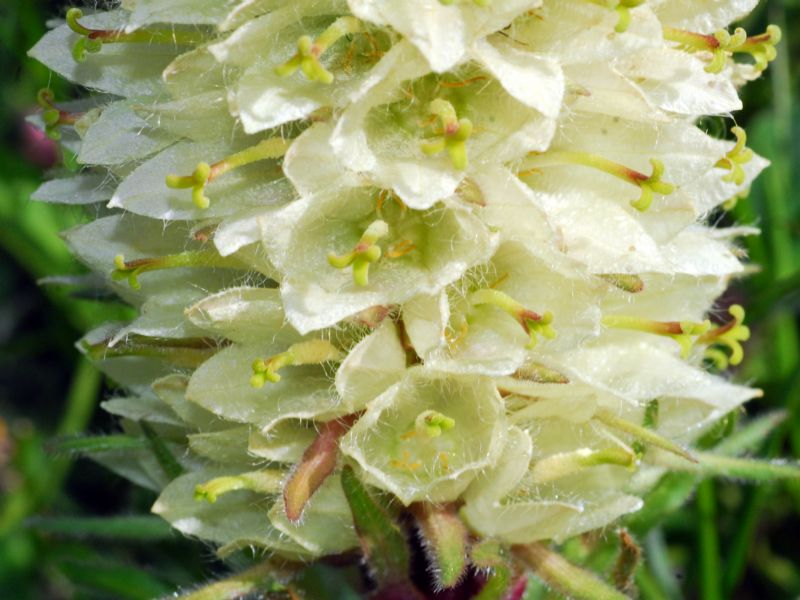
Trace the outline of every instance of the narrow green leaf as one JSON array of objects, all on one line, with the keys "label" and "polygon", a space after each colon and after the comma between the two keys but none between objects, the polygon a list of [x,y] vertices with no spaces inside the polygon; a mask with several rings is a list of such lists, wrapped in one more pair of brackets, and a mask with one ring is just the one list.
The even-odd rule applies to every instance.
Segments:
[{"label": "narrow green leaf", "polygon": [[698,486],[696,503],[697,519],[697,535],[699,554],[699,583],[700,599],[705,600],[722,600],[722,573],[720,557],[720,547],[716,516],[716,500],[713,480],[705,480]]},{"label": "narrow green leaf", "polygon": [[37,517],[29,520],[26,526],[39,532],[77,538],[97,538],[117,541],[155,541],[175,537],[168,523],[159,517],[151,516],[124,516],[99,518],[87,517]]},{"label": "narrow green leaf", "polygon": [[517,545],[512,547],[512,552],[530,568],[536,576],[547,585],[576,600],[628,600],[629,597],[615,589],[589,572],[571,563],[542,544],[536,543],[528,545]]},{"label": "narrow green leaf", "polygon": [[714,453],[730,456],[735,456],[747,452],[757,451],[764,443],[769,435],[773,431],[785,421],[788,415],[785,411],[774,411],[750,421],[721,442],[714,449]]},{"label": "narrow green leaf", "polygon": [[374,500],[350,466],[346,466],[341,475],[342,487],[352,512],[355,526],[361,542],[362,549],[378,583],[383,586],[408,579],[410,558],[404,534],[382,507]]},{"label": "narrow green leaf", "polygon": [[640,596],[644,600],[669,600],[669,597],[665,595],[659,587],[653,576],[646,568],[642,568],[637,571],[635,580]]},{"label": "narrow green leaf", "polygon": [[170,480],[174,479],[183,473],[184,469],[170,451],[164,442],[150,425],[143,421],[140,424],[142,430],[157,461],[165,474]]},{"label": "narrow green leaf", "polygon": [[444,589],[455,587],[464,575],[467,565],[467,530],[452,506],[444,505],[435,505],[428,503],[417,503],[412,506],[412,512],[416,518],[423,546],[432,565],[437,588]]},{"label": "narrow green leaf", "polygon": [[771,461],[723,456],[710,453],[699,453],[695,455],[698,460],[697,465],[677,459],[671,461],[666,454],[660,462],[672,469],[678,471],[692,472],[705,477],[727,477],[740,479],[753,482],[765,482],[783,480],[789,480],[796,481],[800,480],[800,464],[781,461]]},{"label": "narrow green leaf", "polygon": [[235,600],[251,594],[263,592],[280,592],[286,589],[283,585],[276,581],[275,576],[277,569],[272,563],[265,562],[239,573],[178,596],[179,600]]},{"label": "narrow green leaf", "polygon": [[[638,575],[646,571],[652,578],[652,582],[657,588],[662,597],[672,600],[681,600],[684,596],[681,589],[676,569],[672,561],[663,531],[660,527],[650,530],[644,540],[644,546],[646,559],[645,564],[646,569],[640,569],[637,574],[638,583]],[[640,592],[645,591],[640,588]]]},{"label": "narrow green leaf", "polygon": [[81,456],[90,456],[94,454],[109,452],[121,452],[148,448],[146,440],[138,437],[126,435],[106,435],[104,436],[74,436],[51,439],[47,445],[47,449],[50,453],[58,455]]},{"label": "narrow green leaf", "polygon": [[79,358],[74,373],[67,398],[65,411],[58,426],[57,434],[62,435],[68,435],[81,432],[88,425],[97,402],[101,383],[101,374],[90,362],[83,358]]},{"label": "narrow green leaf", "polygon": [[623,522],[626,527],[638,534],[643,534],[662,521],[666,517],[679,509],[690,499],[699,480],[696,475],[687,473],[667,473],[659,481],[652,490],[645,495],[642,509],[626,517]]},{"label": "narrow green leaf", "polygon": [[59,569],[73,584],[100,592],[120,600],[149,600],[162,597],[170,593],[171,589],[163,582],[144,571],[136,568],[116,565],[105,565],[93,563],[80,563],[70,561],[59,564]]}]

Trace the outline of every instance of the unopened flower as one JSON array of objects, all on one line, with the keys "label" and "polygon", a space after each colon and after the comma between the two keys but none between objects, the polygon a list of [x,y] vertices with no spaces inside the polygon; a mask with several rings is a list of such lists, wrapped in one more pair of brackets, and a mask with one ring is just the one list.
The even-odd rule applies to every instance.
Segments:
[{"label": "unopened flower", "polygon": [[727,27],[754,7],[755,1],[599,0],[305,0],[296,2],[135,0],[113,10],[84,15],[76,8],[35,46],[31,56],[95,94],[73,111],[44,91],[41,127],[75,151],[82,172],[41,186],[39,199],[108,206],[98,219],[65,234],[74,253],[140,314],[133,322],[88,332],[81,346],[125,391],[105,405],[132,435],[144,435],[160,452],[100,461],[161,494],[153,509],[182,532],[216,544],[222,556],[252,546],[289,559],[310,560],[362,547],[381,586],[408,580],[407,549],[377,561],[374,526],[386,545],[403,538],[396,523],[368,488],[378,489],[417,519],[444,588],[457,584],[470,556],[475,569],[488,569],[502,595],[514,559],[534,565],[541,539],[557,541],[608,525],[641,508],[647,491],[665,469],[703,467],[691,446],[711,425],[761,393],[716,373],[740,362],[749,332],[739,305],[717,322],[717,299],[743,270],[733,241],[738,233],[709,227],[706,217],[742,195],[767,162],[747,148],[744,129],[733,127],[733,140],[714,139],[695,126],[698,117],[740,109],[736,85],[755,76],[775,57],[778,29],[754,36]]}]

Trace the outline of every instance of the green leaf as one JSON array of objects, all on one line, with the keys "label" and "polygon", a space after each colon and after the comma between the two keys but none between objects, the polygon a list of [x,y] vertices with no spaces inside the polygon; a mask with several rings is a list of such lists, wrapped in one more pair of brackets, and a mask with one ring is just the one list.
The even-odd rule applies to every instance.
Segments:
[{"label": "green leaf", "polygon": [[700,597],[704,600],[722,600],[722,572],[720,554],[720,543],[717,519],[717,504],[713,480],[704,480],[698,487],[695,506],[697,522],[696,530],[698,553],[698,566],[697,564]]},{"label": "green leaf", "polygon": [[765,482],[781,480],[800,480],[800,466],[796,462],[772,461],[728,457],[705,453],[698,456],[700,462],[697,467],[703,475],[712,476],[730,477],[755,482]]},{"label": "green leaf", "polygon": [[767,439],[768,435],[784,422],[788,415],[785,411],[774,411],[750,421],[721,442],[714,449],[714,453],[730,456],[735,456],[750,451],[757,451]]},{"label": "green leaf", "polygon": [[410,558],[405,536],[399,527],[369,493],[350,466],[346,466],[341,475],[342,487],[351,509],[355,526],[361,542],[362,549],[376,579],[381,586],[404,581],[408,578]]},{"label": "green leaf", "polygon": [[105,436],[84,436],[56,438],[48,442],[47,447],[48,451],[57,455],[82,456],[90,456],[94,454],[110,452],[122,452],[132,450],[147,449],[147,441],[138,437],[126,435],[107,435]]},{"label": "green leaf", "polygon": [[432,565],[437,588],[444,589],[455,587],[465,573],[467,564],[467,530],[452,506],[423,503],[418,503],[412,506],[412,511],[416,518],[423,546]]},{"label": "green leaf", "polygon": [[184,469],[170,451],[164,442],[150,425],[143,421],[140,425],[154,455],[165,474],[171,480],[183,474]]},{"label": "green leaf", "polygon": [[73,562],[65,562],[59,565],[60,571],[74,584],[104,593],[120,600],[149,600],[165,596],[172,591],[170,587],[158,579],[139,569],[116,565],[100,565],[93,563],[89,564]]},{"label": "green leaf", "polygon": [[174,534],[168,523],[158,517],[146,516],[123,516],[102,518],[86,517],[39,517],[31,519],[27,522],[28,527],[38,532],[77,538],[93,538],[108,539],[116,541],[154,541],[173,538]]},{"label": "green leaf", "polygon": [[667,473],[645,497],[641,510],[627,516],[623,522],[625,526],[638,534],[645,533],[669,515],[681,508],[690,498],[699,480],[696,475],[685,473]]},{"label": "green leaf", "polygon": [[703,477],[725,477],[736,478],[752,482],[764,482],[782,480],[800,480],[800,464],[795,462],[777,461],[772,461],[724,456],[707,452],[694,454],[698,463],[692,463],[667,454],[662,454],[657,461],[660,465],[675,471],[691,473]]}]

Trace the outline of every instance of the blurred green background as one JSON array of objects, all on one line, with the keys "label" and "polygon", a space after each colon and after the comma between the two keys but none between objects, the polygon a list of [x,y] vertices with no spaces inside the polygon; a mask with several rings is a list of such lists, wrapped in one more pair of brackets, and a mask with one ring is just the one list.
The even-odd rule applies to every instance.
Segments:
[{"label": "blurred green background", "polygon": [[[63,14],[61,1],[5,0],[0,1],[0,349],[0,597],[8,600],[78,598],[150,599],[212,576],[220,567],[209,550],[175,536],[159,520],[146,516],[154,497],[88,461],[48,452],[48,439],[80,432],[110,432],[116,424],[96,406],[112,389],[75,351],[74,342],[86,329],[105,320],[125,318],[126,308],[114,303],[73,297],[62,287],[39,284],[42,277],[81,273],[57,233],[92,217],[79,207],[62,207],[30,202],[29,195],[59,158],[24,126],[24,115],[34,111],[37,89],[50,85],[61,99],[81,94],[26,57],[26,52],[43,33],[47,19]],[[766,0],[744,25],[750,33],[763,30],[768,23],[778,23],[785,32],[779,55],[765,77],[744,89],[745,110],[734,117],[748,131],[750,147],[773,161],[773,166],[757,181],[748,200],[740,201],[732,215],[718,215],[722,223],[758,224],[764,235],[745,239],[744,245],[758,271],[745,281],[737,282],[728,294],[748,307],[748,322],[754,333],[745,363],[735,377],[764,388],[765,398],[748,405],[748,415],[758,415],[783,407],[788,416],[759,449],[759,456],[800,457],[800,235],[800,168],[800,0]],[[733,482],[702,482],[689,503],[651,531],[639,533],[649,564],[639,575],[643,598],[798,598],[800,587],[800,486],[791,483],[747,486]],[[721,136],[732,123],[712,118],[701,125]],[[103,521],[75,519],[122,515],[125,520]]]}]

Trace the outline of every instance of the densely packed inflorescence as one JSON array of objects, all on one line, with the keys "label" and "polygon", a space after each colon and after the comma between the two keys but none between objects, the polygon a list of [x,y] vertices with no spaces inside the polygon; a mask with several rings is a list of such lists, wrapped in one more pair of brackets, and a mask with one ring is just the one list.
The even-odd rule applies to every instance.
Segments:
[{"label": "densely packed inflorescence", "polygon": [[[479,567],[513,554],[535,564],[540,540],[562,541],[641,509],[643,496],[666,470],[691,468],[703,459],[686,448],[719,419],[759,393],[718,374],[743,359],[741,343],[749,336],[741,306],[716,307],[715,300],[743,270],[734,239],[753,231],[710,227],[706,218],[742,196],[767,162],[746,148],[745,131],[733,126],[734,142],[709,136],[696,125],[703,115],[727,115],[741,108],[736,88],[759,74],[775,56],[778,28],[753,36],[725,28],[752,9],[757,0],[124,0],[118,8],[87,14],[75,8],[30,51],[32,56],[95,94],[72,104],[58,104],[49,91],[41,93],[42,124],[82,166],[79,173],[49,181],[36,194],[37,199],[98,206],[96,220],[64,234],[74,253],[140,314],[134,321],[88,332],[80,346],[122,387],[104,406],[147,445],[98,459],[137,483],[161,493],[153,509],[184,533],[214,543],[223,556],[249,546],[302,562],[355,549],[369,532],[357,503],[383,489],[391,515],[407,506],[435,551],[441,520]],[[467,567],[464,559],[449,571],[439,564],[439,586],[454,586]]]}]

